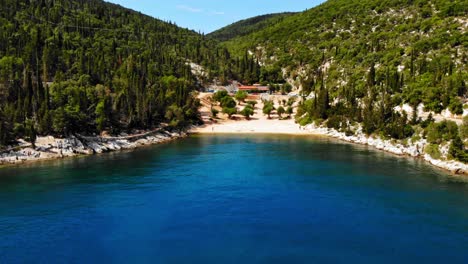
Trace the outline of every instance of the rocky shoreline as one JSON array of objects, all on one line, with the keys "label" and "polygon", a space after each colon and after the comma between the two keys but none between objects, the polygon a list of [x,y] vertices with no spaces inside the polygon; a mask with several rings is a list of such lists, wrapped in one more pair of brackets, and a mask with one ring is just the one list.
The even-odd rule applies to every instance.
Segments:
[{"label": "rocky shoreline", "polygon": [[11,146],[5,150],[0,152],[0,165],[17,164],[43,160],[58,159],[82,155],[90,155],[121,150],[127,150],[149,145],[163,143],[188,135],[184,132],[177,133],[168,131],[164,129],[159,129],[151,131],[146,131],[132,135],[125,135],[117,137],[93,137],[77,135],[64,138],[55,138],[51,136],[41,137],[37,137],[35,149],[29,143],[19,139],[19,145],[15,146]]},{"label": "rocky shoreline", "polygon": [[425,149],[428,143],[425,139],[421,139],[414,142],[410,140],[405,144],[394,140],[386,140],[365,135],[359,128],[355,134],[356,135],[346,135],[346,133],[340,132],[334,129],[323,127],[319,127],[312,124],[303,127],[304,130],[314,134],[323,135],[349,142],[359,144],[371,146],[377,149],[401,156],[409,156],[417,158],[421,158],[433,165],[459,175],[468,175],[468,164],[452,160],[444,160],[434,159],[429,155],[425,153]]},{"label": "rocky shoreline", "polygon": [[[94,137],[77,135],[66,138],[55,138],[51,136],[42,137],[38,137],[36,141],[36,147],[32,148],[31,144],[20,139],[18,146],[11,146],[6,150],[0,151],[0,165],[19,164],[29,162],[45,160],[58,159],[82,155],[90,155],[122,150],[129,150],[144,146],[163,143],[179,138],[188,136],[186,132],[177,133],[168,131],[164,129],[159,129],[151,131],[145,131],[141,133],[130,135],[124,135],[117,137]],[[358,129],[355,135],[347,135],[334,129],[318,126],[313,124],[302,127],[300,134],[313,134],[326,136],[353,143],[371,146],[377,149],[401,156],[409,156],[417,158],[421,158],[433,165],[459,175],[468,175],[468,164],[452,160],[443,160],[435,159],[425,153],[425,148],[428,144],[425,139],[421,139],[414,142],[410,140],[404,144],[394,140],[386,140],[366,135]]]}]

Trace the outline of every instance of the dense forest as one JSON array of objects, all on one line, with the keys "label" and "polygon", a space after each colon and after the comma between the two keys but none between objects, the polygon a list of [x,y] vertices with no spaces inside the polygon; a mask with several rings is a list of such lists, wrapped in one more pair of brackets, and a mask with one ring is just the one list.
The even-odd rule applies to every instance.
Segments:
[{"label": "dense forest", "polygon": [[447,109],[456,114],[461,114],[467,97],[468,2],[464,0],[364,0],[358,1],[332,0],[300,13],[285,13],[261,16],[235,23],[206,36],[100,0],[0,0],[0,145],[6,145],[21,137],[34,140],[36,136],[49,134],[63,136],[76,133],[92,134],[106,131],[113,133],[135,129],[150,129],[164,122],[175,128],[199,121],[198,102],[192,93],[214,81],[225,85],[234,79],[247,84],[262,82],[287,93],[294,87],[300,90],[303,98],[296,114],[297,120],[302,126],[314,122],[351,133],[357,123],[365,133],[398,139],[425,137],[435,145],[448,141],[454,143],[454,155],[461,160],[467,160],[468,154],[463,144],[466,140],[466,129],[457,129],[450,121],[436,124],[430,115],[426,120],[394,109],[403,104],[437,113]]},{"label": "dense forest", "polygon": [[285,18],[251,34],[237,37],[223,43],[233,55],[242,56],[248,51],[264,67],[260,70],[259,81],[266,83],[278,83],[284,80],[301,90],[304,99],[296,116],[299,123],[305,125],[314,122],[351,133],[355,123],[360,123],[365,134],[377,134],[385,138],[406,139],[429,135],[428,141],[436,145],[446,142],[456,142],[455,156],[468,162],[468,153],[460,142],[466,139],[466,133],[458,133],[457,126],[449,121],[436,125],[430,115],[428,120],[423,120],[415,114],[411,116],[395,109],[405,103],[416,109],[423,106],[425,111],[439,113],[447,108],[454,114],[463,114],[463,103],[468,95],[466,84],[468,77],[467,61],[468,37],[467,33],[468,1],[464,0],[378,0],[349,1],[345,0],[330,0],[317,7]]},{"label": "dense forest", "polygon": [[[34,138],[38,135],[68,135],[74,133],[98,133],[105,130],[113,133],[134,128],[149,129],[165,121],[173,126],[182,126],[198,120],[198,101],[190,94],[205,82],[217,77],[223,82],[235,78],[234,72],[240,67],[255,68],[251,66],[253,59],[232,61],[226,49],[218,47],[216,41],[210,40],[199,34],[124,8],[120,6],[96,0],[0,0],[0,111],[0,145],[9,143],[20,137]],[[189,64],[198,64],[204,68],[203,74],[194,75]]]},{"label": "dense forest", "polygon": [[283,13],[267,14],[246,19],[239,21],[208,34],[207,37],[209,37],[221,41],[226,41],[253,33],[263,29],[273,24],[277,23],[281,21],[286,17],[296,14],[288,11]]}]

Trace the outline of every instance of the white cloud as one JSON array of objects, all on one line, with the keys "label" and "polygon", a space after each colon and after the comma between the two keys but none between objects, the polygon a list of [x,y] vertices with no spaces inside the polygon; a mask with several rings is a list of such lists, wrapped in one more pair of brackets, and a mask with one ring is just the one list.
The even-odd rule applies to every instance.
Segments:
[{"label": "white cloud", "polygon": [[212,11],[211,14],[214,15],[224,15],[225,13],[226,12],[218,11]]},{"label": "white cloud", "polygon": [[182,10],[194,13],[198,13],[203,12],[203,9],[191,7],[186,5],[177,5],[176,8]]},{"label": "white cloud", "polygon": [[176,8],[180,10],[192,13],[203,13],[208,15],[217,16],[225,15],[225,12],[223,11],[211,10],[204,10],[204,9],[191,6],[182,4],[178,4],[180,5],[176,5]]}]

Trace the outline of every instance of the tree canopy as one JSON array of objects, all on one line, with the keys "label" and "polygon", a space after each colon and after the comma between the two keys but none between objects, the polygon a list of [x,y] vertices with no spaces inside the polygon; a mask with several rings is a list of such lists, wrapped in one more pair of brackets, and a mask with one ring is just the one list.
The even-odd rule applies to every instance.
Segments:
[{"label": "tree canopy", "polygon": [[[163,122],[179,126],[198,121],[198,102],[192,95],[202,83],[220,75],[231,78],[230,56],[226,49],[219,47],[215,41],[209,40],[202,35],[124,8],[120,6],[98,0],[81,1],[77,0],[1,0],[0,19],[0,144],[6,144],[23,135],[21,127],[33,128],[39,134],[48,134],[93,133],[105,130],[115,132],[136,128],[151,128]],[[198,64],[205,69],[207,75],[196,75],[192,73],[191,64]]]}]

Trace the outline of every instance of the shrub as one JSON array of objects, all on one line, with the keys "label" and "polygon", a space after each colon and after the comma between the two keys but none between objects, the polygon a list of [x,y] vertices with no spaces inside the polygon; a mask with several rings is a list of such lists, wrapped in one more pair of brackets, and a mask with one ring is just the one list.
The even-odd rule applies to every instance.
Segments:
[{"label": "shrub", "polygon": [[236,105],[236,103],[232,97],[228,96],[227,96],[221,99],[221,107],[226,108],[224,107],[230,108],[234,108]]},{"label": "shrub", "polygon": [[449,156],[453,158],[462,162],[468,162],[468,153],[466,149],[465,151],[465,147],[460,137],[456,137],[456,138],[452,140],[449,150]]},{"label": "shrub", "polygon": [[406,119],[404,118],[396,118],[388,123],[384,128],[385,135],[395,139],[404,139],[409,137],[413,135],[414,131],[411,125],[407,124],[406,123]]},{"label": "shrub", "polygon": [[247,101],[246,103],[252,106],[253,109],[255,109],[255,105],[257,104],[257,101],[251,100],[252,101]]},{"label": "shrub", "polygon": [[216,118],[218,113],[220,112],[216,109],[215,108],[211,108],[211,113],[213,118]]},{"label": "shrub", "polygon": [[305,115],[304,117],[299,118],[298,122],[300,126],[305,126],[312,123],[313,121],[310,117],[309,115]]},{"label": "shrub", "polygon": [[346,121],[346,120],[347,119],[342,116],[333,116],[329,118],[327,122],[327,127],[329,128],[333,128],[337,130],[339,130],[342,128]]},{"label": "shrub", "polygon": [[465,116],[463,119],[463,123],[460,127],[459,130],[459,134],[461,139],[464,140],[467,138],[468,138],[468,116]]},{"label": "shrub", "polygon": [[248,105],[240,112],[248,121],[250,119],[250,115],[251,117],[254,113],[254,112],[253,108],[249,105]]},{"label": "shrub", "polygon": [[440,159],[441,157],[441,155],[440,150],[438,145],[434,144],[430,144],[426,146],[425,151],[428,154],[434,159]]},{"label": "shrub", "polygon": [[247,92],[243,91],[238,91],[235,96],[236,100],[238,100],[240,102],[244,102],[248,95]]},{"label": "shrub", "polygon": [[454,139],[459,136],[458,135],[458,127],[456,123],[452,121],[448,121],[446,120],[439,123],[433,123],[428,126],[425,131],[428,142],[435,144],[439,144],[443,142],[444,141],[446,141]]},{"label": "shrub", "polygon": [[293,108],[290,106],[288,106],[287,110],[286,108],[286,114],[287,112],[289,119],[293,113]]},{"label": "shrub", "polygon": [[411,139],[411,142],[414,143],[420,140],[421,138],[422,137],[418,134],[414,134]]},{"label": "shrub", "polygon": [[270,117],[272,111],[275,110],[273,103],[274,102],[268,101],[267,100],[264,104],[263,111],[264,114],[268,116],[268,119],[272,118],[271,117],[271,115]]},{"label": "shrub", "polygon": [[228,92],[224,90],[221,90],[214,93],[213,98],[213,100],[221,103],[221,100],[226,97],[228,96]]},{"label": "shrub", "polygon": [[464,114],[463,113],[463,105],[461,101],[456,97],[450,99],[450,103],[448,107],[451,112],[452,113],[458,115]]},{"label": "shrub", "polygon": [[233,107],[224,107],[223,109],[223,113],[227,114],[229,118],[233,117],[231,116],[237,113],[237,108]]},{"label": "shrub", "polygon": [[277,110],[277,113],[280,118],[282,118],[282,116],[286,111],[283,106],[279,106]]},{"label": "shrub", "polygon": [[422,128],[426,128],[430,125],[434,123],[435,121],[432,115],[432,113],[430,113],[427,118],[427,119],[422,122],[421,121],[421,126]]}]

